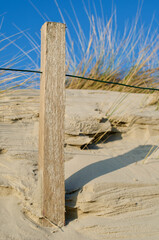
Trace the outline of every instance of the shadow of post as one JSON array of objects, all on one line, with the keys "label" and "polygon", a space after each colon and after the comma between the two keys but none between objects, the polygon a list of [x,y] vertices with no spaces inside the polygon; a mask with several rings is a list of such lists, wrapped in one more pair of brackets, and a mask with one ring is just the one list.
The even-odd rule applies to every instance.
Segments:
[{"label": "shadow of post", "polygon": [[[67,178],[65,182],[66,194],[66,204],[67,202],[67,197],[69,194],[69,199],[71,199],[70,196],[72,193],[73,202],[71,203],[71,207],[67,206],[67,203],[66,206],[66,211],[67,209],[66,216],[66,220],[68,215],[70,220],[72,220],[76,218],[77,218],[77,214],[75,208],[73,211],[73,206],[75,206],[79,190],[85,185],[92,180],[108,173],[118,170],[136,162],[138,162],[144,159],[152,147],[152,145],[141,145],[136,148],[122,155],[120,155],[116,157],[107,159],[93,163],[83,168],[76,172],[68,178]],[[72,214],[72,219],[70,217]]]}]

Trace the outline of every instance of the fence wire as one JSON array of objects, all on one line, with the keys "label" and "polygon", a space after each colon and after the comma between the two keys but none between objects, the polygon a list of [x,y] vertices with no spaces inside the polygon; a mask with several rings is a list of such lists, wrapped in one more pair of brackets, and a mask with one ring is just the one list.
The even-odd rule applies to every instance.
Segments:
[{"label": "fence wire", "polygon": [[[88,78],[80,76],[73,75],[67,74],[64,75],[67,77],[82,79],[90,81],[100,82],[102,83],[111,84],[118,85],[126,87],[139,89],[146,90],[155,91],[159,91],[159,89],[157,88],[143,87],[132,85],[125,84],[117,82],[107,81],[100,80],[98,79]],[[35,70],[30,70],[16,69],[4,68],[0,68],[1,71],[14,71],[18,72],[37,73],[41,74],[43,72]]]}]

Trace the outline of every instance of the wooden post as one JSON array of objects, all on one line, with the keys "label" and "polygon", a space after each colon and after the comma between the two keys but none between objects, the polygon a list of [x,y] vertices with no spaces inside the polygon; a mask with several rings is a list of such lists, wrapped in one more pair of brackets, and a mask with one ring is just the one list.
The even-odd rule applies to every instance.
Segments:
[{"label": "wooden post", "polygon": [[41,33],[41,72],[42,70],[40,88],[40,112],[39,135],[39,180],[41,187],[41,203],[42,215],[44,218],[43,225],[47,227],[47,220],[61,227],[65,222],[65,196],[64,173],[64,108],[65,103],[64,100],[65,96],[64,92],[65,86],[65,24],[52,22],[47,22],[42,26]]}]

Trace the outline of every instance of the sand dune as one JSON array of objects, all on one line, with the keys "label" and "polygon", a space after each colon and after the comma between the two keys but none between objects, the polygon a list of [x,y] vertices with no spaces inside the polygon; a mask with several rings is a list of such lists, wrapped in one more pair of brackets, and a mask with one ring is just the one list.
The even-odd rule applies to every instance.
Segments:
[{"label": "sand dune", "polygon": [[39,90],[22,90],[6,94],[0,98],[0,213],[0,239],[6,240],[11,239],[39,239],[76,239],[101,239],[154,240],[159,239],[159,175],[159,151],[158,147],[159,137],[159,113],[152,95],[99,91],[79,90],[66,90],[65,143],[65,164],[66,208],[66,226],[60,229],[55,226],[51,228],[44,228],[40,226],[38,175],[38,133],[39,111]]}]

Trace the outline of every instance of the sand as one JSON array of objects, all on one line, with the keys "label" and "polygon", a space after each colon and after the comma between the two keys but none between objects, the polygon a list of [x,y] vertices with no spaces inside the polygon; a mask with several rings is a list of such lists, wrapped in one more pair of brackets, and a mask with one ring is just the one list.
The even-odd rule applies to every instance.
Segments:
[{"label": "sand", "polygon": [[[66,226],[59,228],[55,226],[48,228],[41,227],[40,222],[38,175],[38,135],[39,113],[39,90],[21,90],[3,95],[0,99],[0,240],[16,240],[71,239],[77,240],[86,239],[100,239],[155,240],[159,239],[159,154],[158,144],[159,140],[159,111],[153,101],[153,96],[142,94],[134,94],[100,91],[76,90],[66,90],[66,124],[65,165],[66,207]],[[97,141],[104,131],[106,132],[101,141]],[[100,133],[95,139],[92,135],[96,133]],[[92,141],[98,142],[93,145]]]}]

